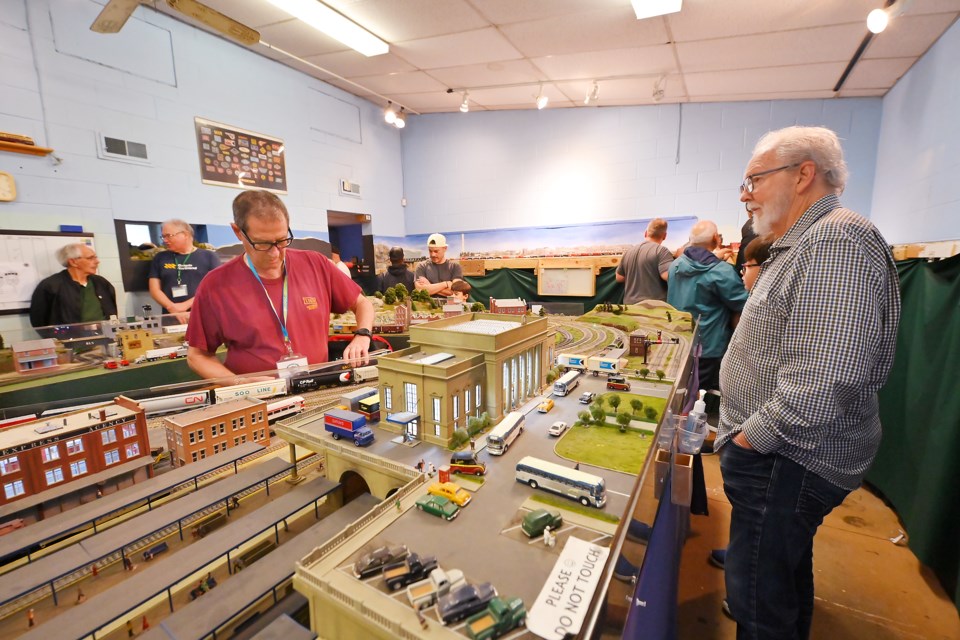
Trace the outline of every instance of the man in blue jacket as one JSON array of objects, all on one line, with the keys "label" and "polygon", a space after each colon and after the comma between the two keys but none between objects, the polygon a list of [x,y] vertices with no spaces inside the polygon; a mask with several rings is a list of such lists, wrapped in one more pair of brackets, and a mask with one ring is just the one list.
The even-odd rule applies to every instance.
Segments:
[{"label": "man in blue jacket", "polygon": [[699,317],[699,335],[702,346],[702,352],[699,365],[700,389],[719,390],[719,367],[731,336],[735,322],[747,299],[748,293],[733,266],[717,258],[712,251],[721,243],[716,223],[704,219],[695,224],[690,232],[689,245],[680,257],[672,263],[669,272],[667,302],[676,308],[691,313],[695,319]]}]

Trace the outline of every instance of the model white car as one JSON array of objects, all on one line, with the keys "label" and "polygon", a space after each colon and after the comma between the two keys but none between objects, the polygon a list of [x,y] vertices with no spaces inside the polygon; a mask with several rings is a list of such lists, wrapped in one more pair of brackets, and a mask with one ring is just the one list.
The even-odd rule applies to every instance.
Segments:
[{"label": "model white car", "polygon": [[557,421],[550,426],[547,433],[551,436],[559,436],[564,433],[568,426],[566,422],[561,421]]}]

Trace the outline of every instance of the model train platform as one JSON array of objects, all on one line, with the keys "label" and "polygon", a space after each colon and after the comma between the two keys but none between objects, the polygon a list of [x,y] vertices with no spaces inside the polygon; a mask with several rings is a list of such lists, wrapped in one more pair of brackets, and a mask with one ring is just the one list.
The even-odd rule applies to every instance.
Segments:
[{"label": "model train platform", "polygon": [[[200,544],[192,544],[167,557],[160,556],[155,564],[142,568],[121,583],[87,600],[83,606],[70,608],[50,621],[21,636],[25,640],[71,640],[96,634],[98,630],[128,618],[137,607],[165,592],[171,598],[170,589],[204,568],[227,555],[238,546],[282,525],[283,520],[340,487],[337,483],[319,477],[299,485],[255,511],[243,515]],[[261,595],[283,578],[274,574],[279,570],[291,575],[293,559],[307,552],[304,548],[299,548],[300,555],[291,555],[289,562],[267,561],[258,566],[256,571],[245,572],[234,589],[244,593],[247,586]],[[228,592],[227,583],[215,590],[216,596],[203,598],[193,610],[196,616],[189,621],[195,633],[188,637],[203,637],[197,634],[202,619],[222,610],[220,604]],[[338,525],[334,515],[320,523],[331,522],[329,536],[342,528],[347,522]],[[320,539],[312,534],[297,537],[315,547]],[[356,513],[348,522],[369,511],[370,505],[358,504]],[[279,552],[289,545],[295,544],[295,540],[279,547],[275,552]],[[269,580],[277,580],[267,587],[261,585]],[[161,630],[159,637],[169,637]]]},{"label": "model train platform", "polygon": [[[92,565],[110,555],[124,553],[127,547],[149,538],[160,539],[172,534],[157,535],[171,528],[183,538],[183,519],[206,510],[238,494],[262,484],[292,468],[293,464],[278,458],[273,458],[228,478],[221,480],[199,490],[49,555],[0,576],[0,607],[45,586],[53,586],[56,581],[78,571],[85,571]],[[54,586],[53,597],[56,603],[60,591]]]},{"label": "model train platform", "polygon": [[[333,537],[350,523],[360,518],[381,501],[367,493],[355,499],[306,531],[270,553],[270,561],[257,565],[256,571],[244,572],[244,580],[229,580],[218,586],[210,602],[200,599],[185,606],[141,636],[142,640],[197,640],[212,636],[219,628],[293,576],[296,563],[311,552],[313,548]],[[309,637],[316,637],[311,631]]]},{"label": "model train platform", "polygon": [[[197,487],[198,480],[205,475],[232,464],[236,474],[239,461],[249,456],[264,451],[261,445],[250,442],[231,448],[200,461],[174,469],[166,473],[93,501],[34,523],[0,538],[0,560],[7,562],[14,556],[24,553],[51,540],[62,537],[68,532],[90,525],[96,527],[98,521],[112,514],[143,504],[150,508],[151,500],[170,492],[180,485],[191,482]],[[56,498],[55,489],[0,507],[0,521],[7,519],[38,503]],[[75,485],[64,486],[60,491],[76,491]]]}]

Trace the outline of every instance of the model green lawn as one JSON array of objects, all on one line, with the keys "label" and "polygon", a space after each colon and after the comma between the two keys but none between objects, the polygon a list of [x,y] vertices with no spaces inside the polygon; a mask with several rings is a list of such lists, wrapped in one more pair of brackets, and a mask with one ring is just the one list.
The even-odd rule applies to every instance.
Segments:
[{"label": "model green lawn", "polygon": [[614,523],[619,522],[620,518],[616,515],[607,513],[593,507],[586,507],[576,501],[562,497],[544,493],[539,491],[532,493],[529,497],[532,501],[543,504],[549,507],[563,510],[605,522]]},{"label": "model green lawn", "polygon": [[468,483],[474,484],[480,486],[484,485],[485,480],[483,476],[478,476],[470,475],[459,473],[455,473],[456,479],[457,482]]},{"label": "model green lawn", "polygon": [[555,447],[556,454],[566,459],[634,475],[638,473],[654,439],[652,433],[630,429],[621,433],[618,426],[574,426],[561,438]]},{"label": "model green lawn", "polygon": [[[652,430],[660,421],[666,406],[666,399],[618,391],[601,394],[593,400],[593,404],[599,403],[608,416],[615,417],[614,410],[609,404],[609,400],[612,395],[619,395],[620,401],[616,413],[629,415],[634,422],[640,422],[649,423],[643,426]],[[635,414],[630,401],[634,399],[638,399],[643,403],[643,407]],[[651,418],[646,415],[646,407],[651,407],[657,411],[656,416]]]}]

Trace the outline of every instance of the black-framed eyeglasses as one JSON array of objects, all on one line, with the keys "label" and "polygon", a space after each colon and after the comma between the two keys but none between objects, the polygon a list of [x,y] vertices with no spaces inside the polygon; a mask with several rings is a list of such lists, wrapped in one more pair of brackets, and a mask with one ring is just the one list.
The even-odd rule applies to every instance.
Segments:
[{"label": "black-framed eyeglasses", "polygon": [[265,252],[276,246],[277,250],[286,248],[292,244],[294,237],[292,231],[288,230],[288,237],[274,242],[269,242],[265,241],[261,242],[256,242],[252,241],[244,230],[240,229],[241,233],[251,246],[257,251]]},{"label": "black-framed eyeglasses", "polygon": [[748,193],[753,193],[755,186],[755,180],[760,177],[784,170],[794,168],[803,163],[798,162],[759,172],[746,176],[739,189],[741,194],[745,191]]},{"label": "black-framed eyeglasses", "polygon": [[755,263],[753,264],[744,264],[740,266],[739,271],[742,277],[745,274],[748,268],[758,268],[763,265]]},{"label": "black-framed eyeglasses", "polygon": [[161,237],[164,240],[169,240],[185,232],[181,230],[173,233],[166,234],[162,234]]}]

